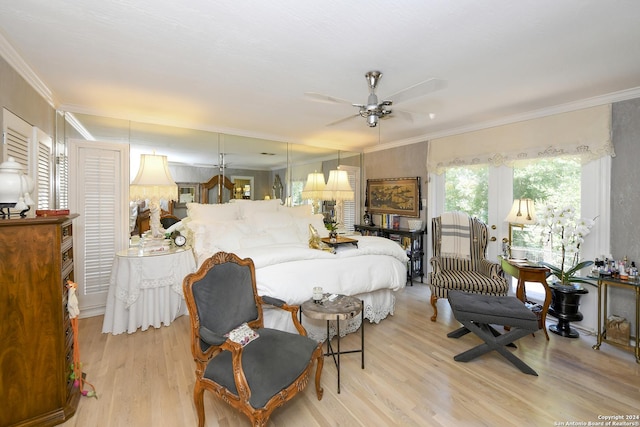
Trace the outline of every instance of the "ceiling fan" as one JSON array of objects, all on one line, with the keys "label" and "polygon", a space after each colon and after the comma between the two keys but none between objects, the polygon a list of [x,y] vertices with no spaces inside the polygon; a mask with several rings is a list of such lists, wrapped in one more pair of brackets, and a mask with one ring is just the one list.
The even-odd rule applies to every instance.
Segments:
[{"label": "ceiling fan", "polygon": [[[396,115],[401,116],[410,121],[413,121],[413,113],[399,110],[390,110],[392,105],[425,95],[441,89],[445,87],[445,81],[434,78],[429,79],[409,87],[394,94],[382,101],[378,101],[376,90],[382,75],[381,71],[369,71],[365,75],[369,88],[369,94],[366,104],[353,103],[349,101],[334,97],[312,92],[305,93],[306,97],[312,100],[329,103],[350,104],[359,109],[358,114],[353,115],[328,124],[327,126],[332,126],[357,117],[361,117],[365,118],[369,127],[375,127],[380,119],[387,117],[392,113]],[[429,116],[433,118],[432,112]]]}]

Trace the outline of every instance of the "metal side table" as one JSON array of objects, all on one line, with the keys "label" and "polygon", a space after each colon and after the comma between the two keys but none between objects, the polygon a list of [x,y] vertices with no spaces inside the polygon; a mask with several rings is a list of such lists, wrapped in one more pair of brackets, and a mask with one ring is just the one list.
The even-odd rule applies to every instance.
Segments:
[{"label": "metal side table", "polygon": [[[312,319],[327,320],[327,351],[324,356],[332,356],[337,368],[337,392],[340,393],[340,357],[342,354],[357,353],[361,353],[361,368],[364,369],[364,305],[362,300],[351,296],[341,295],[337,295],[334,299],[330,299],[330,294],[324,294],[323,298],[320,302],[316,302],[311,299],[304,302],[301,306],[300,316],[304,315]],[[340,320],[347,320],[355,317],[359,312],[361,316],[361,348],[358,350],[341,351],[340,344]],[[330,338],[330,321],[336,320],[337,338],[337,348],[334,352]]]}]

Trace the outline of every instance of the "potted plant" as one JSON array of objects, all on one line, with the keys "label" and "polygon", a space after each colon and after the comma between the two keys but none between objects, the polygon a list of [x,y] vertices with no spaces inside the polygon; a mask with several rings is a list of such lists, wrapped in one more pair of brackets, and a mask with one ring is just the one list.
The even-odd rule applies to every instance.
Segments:
[{"label": "potted plant", "polygon": [[331,221],[325,223],[325,227],[329,230],[329,237],[333,243],[337,240],[339,222],[338,224],[335,220],[331,220]]},{"label": "potted plant", "polygon": [[542,226],[542,236],[553,250],[560,250],[560,266],[545,262],[539,262],[550,269],[552,281],[550,285],[552,292],[552,302],[548,313],[559,319],[558,324],[549,327],[550,331],[559,335],[572,338],[578,338],[578,332],[570,327],[570,321],[582,321],[583,315],[578,311],[580,296],[589,292],[580,285],[584,283],[591,284],[585,279],[577,276],[580,270],[593,264],[593,261],[587,260],[580,261],[580,246],[584,241],[584,237],[589,234],[594,224],[594,220],[578,218],[575,209],[571,207],[559,208],[552,205],[546,205],[543,209],[538,218],[537,224]]}]

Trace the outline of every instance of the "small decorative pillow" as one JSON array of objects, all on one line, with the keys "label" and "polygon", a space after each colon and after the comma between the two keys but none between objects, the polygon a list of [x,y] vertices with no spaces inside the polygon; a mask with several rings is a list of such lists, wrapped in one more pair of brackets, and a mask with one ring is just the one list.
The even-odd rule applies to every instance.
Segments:
[{"label": "small decorative pillow", "polygon": [[258,333],[249,327],[247,323],[243,323],[243,324],[230,331],[229,333],[224,335],[224,336],[237,343],[244,347],[250,342],[259,337]]}]

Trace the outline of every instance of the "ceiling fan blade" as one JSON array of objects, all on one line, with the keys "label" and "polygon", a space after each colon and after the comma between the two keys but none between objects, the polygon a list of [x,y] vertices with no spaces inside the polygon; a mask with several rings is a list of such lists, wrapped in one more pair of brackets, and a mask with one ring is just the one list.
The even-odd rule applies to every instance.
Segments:
[{"label": "ceiling fan blade", "polygon": [[341,104],[352,104],[352,102],[339,98],[334,97],[327,95],[311,92],[307,92],[303,95],[310,100],[320,102],[336,104],[336,103]]},{"label": "ceiling fan blade", "polygon": [[325,126],[334,126],[342,123],[357,117],[360,117],[360,114],[356,114],[338,120],[330,123]]},{"label": "ceiling fan blade", "polygon": [[407,101],[408,100],[426,95],[433,92],[443,89],[446,85],[446,81],[436,78],[432,78],[409,87],[385,98],[392,101],[395,104]]},{"label": "ceiling fan blade", "polygon": [[391,117],[399,117],[403,119],[412,123],[413,123],[414,119],[414,113],[412,113],[405,111],[394,109],[393,109],[391,113],[383,118],[384,119]]}]

